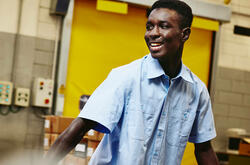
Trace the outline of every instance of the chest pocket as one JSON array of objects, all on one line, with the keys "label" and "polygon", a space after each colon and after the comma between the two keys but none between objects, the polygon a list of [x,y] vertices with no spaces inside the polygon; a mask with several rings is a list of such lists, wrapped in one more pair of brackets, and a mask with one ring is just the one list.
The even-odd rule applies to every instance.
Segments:
[{"label": "chest pocket", "polygon": [[128,118],[127,123],[128,121],[128,137],[130,137],[137,140],[144,140],[145,135],[144,132],[144,121],[142,112],[138,110],[132,110],[127,113],[128,117],[126,118]]},{"label": "chest pocket", "polygon": [[153,114],[149,113],[147,113],[143,110],[138,107],[137,107],[138,109],[137,110],[134,106],[134,109],[130,108],[128,110],[126,113],[127,117],[128,135],[130,137],[133,139],[140,140],[146,140],[151,136],[152,128]]},{"label": "chest pocket", "polygon": [[193,124],[195,117],[196,113],[195,106],[195,89],[192,84],[188,83],[177,83],[174,85],[175,89],[169,96],[173,100],[169,103],[168,110],[167,134],[166,138],[169,145],[176,146],[186,146]]},{"label": "chest pocket", "polygon": [[153,119],[153,115],[151,114],[147,114],[142,112],[144,111],[135,110],[133,111],[128,112],[128,136],[134,139],[138,140],[142,140],[147,141],[150,137],[152,133],[152,128],[151,123]]},{"label": "chest pocket", "polygon": [[167,141],[169,145],[176,146],[182,146],[182,147],[186,146],[193,124],[195,117],[195,112],[191,111],[190,106],[189,108],[187,107],[186,109],[180,110],[182,112],[171,114],[170,113],[168,117],[167,132]]}]

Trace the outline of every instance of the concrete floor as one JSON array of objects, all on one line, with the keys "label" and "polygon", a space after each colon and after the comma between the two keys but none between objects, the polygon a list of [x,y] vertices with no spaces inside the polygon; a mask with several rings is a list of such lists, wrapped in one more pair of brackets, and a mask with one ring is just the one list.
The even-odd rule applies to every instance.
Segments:
[{"label": "concrete floor", "polygon": [[[43,149],[38,150],[24,149],[23,145],[14,142],[6,141],[0,141],[0,164],[3,165],[46,165],[43,160],[43,156],[46,151],[42,150]],[[87,165],[86,159],[81,157],[78,157],[73,154],[68,154],[63,160],[58,163],[58,165]]]},{"label": "concrete floor", "polygon": [[0,164],[9,165],[31,165],[40,164],[37,162],[41,162],[43,154],[43,151],[41,150],[36,150],[24,149],[23,145],[18,143],[7,141],[0,141]]}]

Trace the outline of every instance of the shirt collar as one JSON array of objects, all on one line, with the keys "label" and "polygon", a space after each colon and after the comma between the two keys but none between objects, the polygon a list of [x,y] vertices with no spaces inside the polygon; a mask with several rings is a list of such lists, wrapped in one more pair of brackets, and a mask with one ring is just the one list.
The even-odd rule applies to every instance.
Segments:
[{"label": "shirt collar", "polygon": [[[156,78],[161,76],[164,75],[165,75],[165,73],[160,64],[158,60],[152,57],[150,53],[149,55],[145,56],[148,58],[146,58],[147,64],[147,78],[150,79]],[[172,79],[176,79],[180,77],[189,82],[193,83],[193,80],[190,74],[190,70],[182,63],[181,64],[181,69],[177,76],[174,78]]]},{"label": "shirt collar", "polygon": [[160,64],[158,60],[153,58],[151,55],[152,54],[150,54],[146,56],[147,58],[146,57],[147,65],[147,78],[150,79],[156,78],[161,76],[165,74],[165,73]]},{"label": "shirt collar", "polygon": [[181,64],[181,71],[179,73],[174,79],[176,79],[180,77],[186,81],[193,83],[194,82],[191,76],[190,71],[182,62]]}]

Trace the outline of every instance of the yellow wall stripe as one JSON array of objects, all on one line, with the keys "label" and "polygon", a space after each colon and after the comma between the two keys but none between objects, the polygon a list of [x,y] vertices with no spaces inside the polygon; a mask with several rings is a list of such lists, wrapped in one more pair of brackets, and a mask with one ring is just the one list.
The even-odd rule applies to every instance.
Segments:
[{"label": "yellow wall stripe", "polygon": [[97,8],[96,6],[97,10],[99,10],[104,11],[117,13],[122,14],[127,14],[128,12],[128,4],[123,2],[117,2],[106,0],[97,0]]},{"label": "yellow wall stripe", "polygon": [[214,20],[211,20],[203,18],[197,17],[195,16],[193,20],[192,27],[203,29],[213,31],[218,31],[219,29],[219,22]]}]

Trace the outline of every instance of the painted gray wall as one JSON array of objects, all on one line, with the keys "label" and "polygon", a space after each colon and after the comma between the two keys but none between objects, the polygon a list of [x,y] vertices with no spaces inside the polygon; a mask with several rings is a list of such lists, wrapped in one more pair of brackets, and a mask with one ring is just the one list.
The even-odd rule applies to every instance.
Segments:
[{"label": "painted gray wall", "polygon": [[[0,64],[1,68],[0,75],[0,80],[8,81],[12,81],[14,83],[14,87],[22,87],[31,89],[33,81],[36,77],[51,78],[52,76],[53,61],[54,55],[55,41],[33,37],[21,35],[17,35],[8,33],[0,32]],[[7,116],[0,115],[0,126],[1,124],[0,142],[5,145],[0,145],[0,152],[6,148],[16,150],[17,148],[28,149],[41,149],[43,145],[43,139],[44,129],[43,131],[44,119],[40,117],[48,110],[44,109],[40,109],[30,106],[27,108],[22,108],[18,113],[14,113],[10,112]],[[1,109],[6,108],[10,108],[5,106],[0,106]]]},{"label": "painted gray wall", "polygon": [[15,44],[15,39],[16,35],[11,33],[0,33],[0,65],[1,69],[0,76],[0,80],[4,80],[9,81],[11,80],[12,69],[13,63],[14,50]]}]

